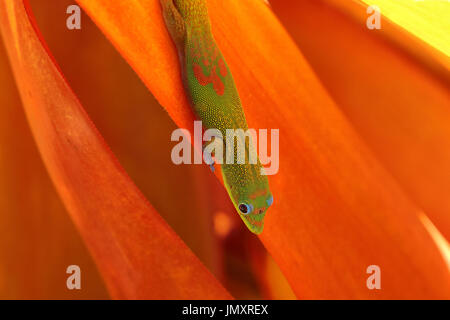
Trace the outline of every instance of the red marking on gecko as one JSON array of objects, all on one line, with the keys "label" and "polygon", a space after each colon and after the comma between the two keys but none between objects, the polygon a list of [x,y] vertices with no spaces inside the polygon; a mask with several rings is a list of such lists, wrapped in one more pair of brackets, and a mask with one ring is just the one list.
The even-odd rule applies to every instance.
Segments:
[{"label": "red marking on gecko", "polygon": [[[209,76],[205,75],[205,74],[201,66],[197,64],[193,64],[193,68],[194,74],[196,78],[200,85],[204,86],[210,84],[208,83],[212,83],[215,91],[220,96],[224,94],[225,87],[223,82],[221,78],[218,76],[217,72],[217,68],[218,67],[214,66],[212,68]],[[223,75],[222,71],[221,69],[221,74]]]},{"label": "red marking on gecko", "polygon": [[203,71],[201,67],[197,64],[194,64],[193,67],[194,74],[198,82],[203,86],[204,86],[210,83],[210,76],[206,76]]},{"label": "red marking on gecko", "polygon": [[249,195],[249,198],[252,199],[256,199],[257,197],[266,195],[267,191],[268,190],[262,189],[264,190],[255,191],[253,194]]},{"label": "red marking on gecko", "polygon": [[252,226],[258,227],[262,227],[263,225],[263,221],[255,221],[247,219],[250,223]]},{"label": "red marking on gecko", "polygon": [[224,78],[227,74],[227,69],[225,64],[222,58],[220,58],[218,62],[218,64],[220,71],[220,73]]},{"label": "red marking on gecko", "polygon": [[213,87],[216,93],[221,96],[222,95],[224,94],[224,90],[225,90],[224,84],[217,74],[216,73],[216,66],[215,68],[214,66],[212,75],[213,77],[212,81],[213,83]]}]

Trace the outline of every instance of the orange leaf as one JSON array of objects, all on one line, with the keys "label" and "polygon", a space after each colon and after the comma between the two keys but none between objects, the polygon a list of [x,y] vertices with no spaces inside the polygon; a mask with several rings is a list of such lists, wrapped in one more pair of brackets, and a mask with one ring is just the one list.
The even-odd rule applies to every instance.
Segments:
[{"label": "orange leaf", "polygon": [[[58,196],[49,178],[34,142],[23,110],[3,43],[0,40],[0,104],[0,143],[1,147],[0,158],[0,299],[107,299],[108,295],[100,275],[95,265]],[[83,290],[67,290],[65,284],[68,276],[65,272],[66,268],[75,263],[83,269]]]},{"label": "orange leaf", "polygon": [[101,272],[113,298],[194,298],[231,298],[228,294],[171,229],[140,193],[120,166],[96,130],[37,36],[23,3],[19,1],[3,1],[0,5],[1,28],[30,125],[39,149],[52,179],[65,205],[79,229]]},{"label": "orange leaf", "polygon": [[[212,228],[212,219],[215,206],[218,200],[216,192],[214,197],[209,196],[213,184],[215,189],[224,190],[216,178],[209,174],[209,168],[205,166],[177,166],[171,160],[171,149],[175,143],[167,143],[173,130],[177,128],[173,121],[150,93],[136,74],[92,21],[83,13],[81,17],[82,30],[69,30],[65,26],[68,15],[63,14],[68,6],[73,4],[73,0],[36,0],[30,2],[37,25],[51,52],[70,86],[110,148],[134,183],[157,211],[200,260],[216,277],[220,277],[219,259],[221,251]],[[222,191],[222,197],[228,202],[228,195]]]},{"label": "orange leaf", "polygon": [[366,6],[354,1],[300,1],[277,0],[272,2],[275,11],[286,26],[330,93],[384,165],[393,175],[412,199],[422,208],[441,232],[450,240],[450,173],[450,58],[422,42],[383,17],[380,30],[369,30],[366,26]]},{"label": "orange leaf", "polygon": [[[320,85],[302,56],[269,9],[262,1],[233,1],[209,0],[209,6],[213,32],[233,72],[251,128],[280,128],[280,172],[269,180],[276,201],[267,214],[265,229],[261,238],[290,283],[297,296],[308,298],[417,298],[450,297],[450,276],[445,262],[419,219],[421,212],[411,204],[403,193],[374,159]],[[164,25],[158,0],[115,1],[101,0],[78,0],[140,76],[151,91],[179,126],[192,129],[193,115],[186,100],[181,81],[176,52]],[[380,265],[382,272],[383,290],[368,290],[366,268],[373,264]]]}]

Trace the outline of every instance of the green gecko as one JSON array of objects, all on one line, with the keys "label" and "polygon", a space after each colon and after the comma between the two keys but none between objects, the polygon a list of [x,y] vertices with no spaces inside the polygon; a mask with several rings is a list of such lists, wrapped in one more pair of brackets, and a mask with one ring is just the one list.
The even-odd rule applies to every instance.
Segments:
[{"label": "green gecko", "polygon": [[[164,19],[168,30],[177,48],[181,67],[182,80],[190,102],[195,114],[202,122],[205,129],[217,129],[222,133],[222,137],[226,137],[226,129],[240,129],[247,131],[248,127],[243,108],[230,70],[212,35],[206,0],[160,0],[162,6]],[[259,235],[263,230],[265,214],[268,208],[273,202],[273,196],[269,188],[267,176],[263,174],[263,168],[259,160],[255,162],[245,161],[241,164],[237,161],[238,154],[236,142],[234,152],[234,160],[232,164],[222,163],[221,169],[225,187],[237,211],[249,230]],[[250,139],[246,139],[245,145],[246,155],[250,154],[248,149],[253,148]],[[227,153],[225,144],[222,138],[223,147]]]}]

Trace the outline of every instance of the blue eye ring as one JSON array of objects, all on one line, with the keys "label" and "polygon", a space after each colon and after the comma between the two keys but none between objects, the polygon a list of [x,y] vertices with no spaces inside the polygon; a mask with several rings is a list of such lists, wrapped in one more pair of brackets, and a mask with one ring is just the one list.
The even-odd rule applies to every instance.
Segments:
[{"label": "blue eye ring", "polygon": [[270,198],[267,199],[266,202],[268,206],[271,206],[273,203],[273,197],[271,194]]},{"label": "blue eye ring", "polygon": [[250,203],[250,205],[245,203],[240,203],[238,206],[239,210],[242,214],[246,215],[252,212],[253,211],[253,207]]}]

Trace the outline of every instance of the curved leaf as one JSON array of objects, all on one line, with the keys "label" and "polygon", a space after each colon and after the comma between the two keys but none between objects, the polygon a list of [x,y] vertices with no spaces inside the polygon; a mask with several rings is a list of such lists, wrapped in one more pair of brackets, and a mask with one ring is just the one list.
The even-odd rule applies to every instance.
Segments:
[{"label": "curved leaf", "polygon": [[[57,194],[46,171],[34,142],[23,110],[3,43],[0,39],[0,103],[0,194],[0,299],[107,299],[108,295],[100,275],[81,238]],[[76,263],[83,271],[83,290],[67,290],[65,283],[68,276],[65,271],[68,266]]]},{"label": "curved leaf", "polygon": [[228,294],[171,229],[140,193],[117,162],[86,114],[39,39],[22,1],[3,1],[0,5],[1,28],[30,125],[39,149],[52,179],[65,205],[79,229],[99,268],[113,297],[118,298],[165,298],[180,299],[231,298]]},{"label": "curved leaf", "polygon": [[[209,196],[211,188],[223,189],[215,177],[209,174],[209,168],[205,166],[177,166],[171,160],[171,149],[177,142],[170,142],[171,133],[177,128],[173,121],[148,90],[136,74],[93,22],[83,12],[81,16],[81,30],[70,30],[65,27],[65,19],[69,16],[64,14],[68,6],[73,4],[73,0],[31,0],[30,5],[40,31],[65,78],[108,145],[134,183],[157,211],[207,268],[221,280],[220,257],[222,252],[212,227],[212,220],[216,205],[220,198],[215,191],[214,197]],[[227,192],[222,192],[222,198],[228,201]]]},{"label": "curved leaf", "polygon": [[380,30],[370,30],[366,28],[366,7],[357,2],[315,1],[297,1],[294,5],[291,1],[277,0],[271,2],[275,11],[286,26],[332,96],[385,166],[408,194],[426,213],[446,238],[450,240],[450,199],[447,194],[450,189],[450,87],[450,59],[409,34],[383,17]]},{"label": "curved leaf", "polygon": [[[383,16],[397,24],[420,39],[424,41],[448,56],[450,56],[450,44],[448,30],[450,30],[450,7],[446,1],[421,1],[399,0],[395,1],[385,0],[377,0],[376,4],[379,8]],[[371,1],[365,0],[360,1],[368,5],[374,4]]]},{"label": "curved leaf", "polygon": [[[410,203],[402,191],[374,159],[321,86],[299,51],[266,5],[259,1],[231,1],[210,0],[208,3],[214,34],[233,72],[251,128],[280,128],[280,172],[269,179],[276,202],[267,214],[262,240],[290,283],[297,296],[307,298],[415,298],[450,297],[450,277],[447,267],[435,245],[419,219],[420,211]],[[180,77],[176,52],[164,25],[158,0],[115,1],[99,0],[78,0],[88,13],[136,71],[150,90],[180,127],[192,128],[193,115],[186,100]],[[371,291],[366,288],[366,268],[373,264],[379,265],[383,273],[383,290]]]}]

